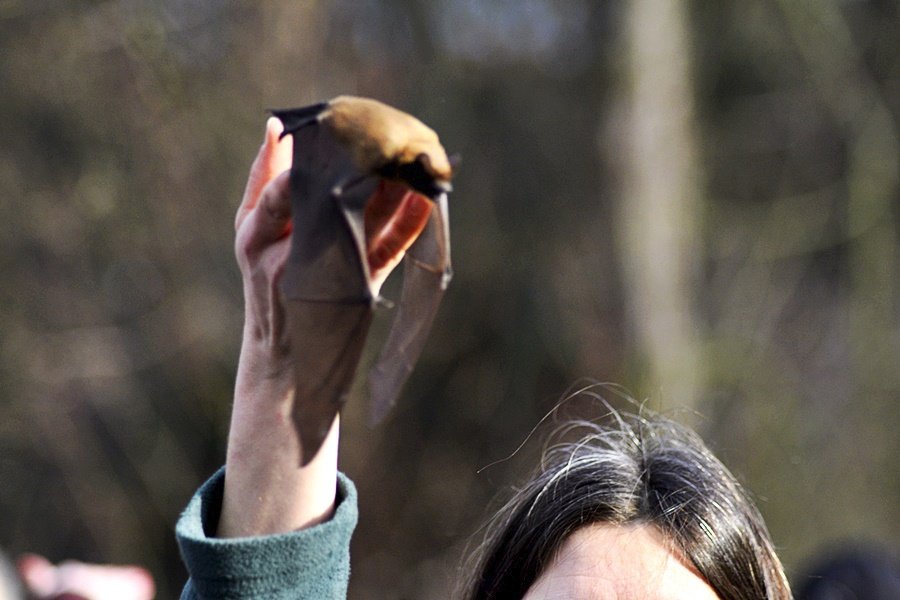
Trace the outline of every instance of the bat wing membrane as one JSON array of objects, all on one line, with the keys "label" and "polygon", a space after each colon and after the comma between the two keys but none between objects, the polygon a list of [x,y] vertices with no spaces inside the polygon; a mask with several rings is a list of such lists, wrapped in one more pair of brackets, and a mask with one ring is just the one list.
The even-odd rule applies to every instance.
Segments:
[{"label": "bat wing membrane", "polygon": [[443,194],[438,198],[437,206],[424,230],[407,252],[404,268],[404,277],[399,305],[386,342],[369,374],[368,382],[370,398],[370,421],[373,425],[382,421],[393,405],[422,351],[447,285],[452,275],[450,263],[447,196]]},{"label": "bat wing membrane", "polygon": [[[371,321],[372,299],[368,284],[367,271],[359,231],[362,226],[362,207],[378,181],[368,181],[358,173],[345,148],[337,142],[326,127],[308,127],[294,132],[294,157],[291,174],[293,232],[290,252],[281,281],[295,371],[295,392],[293,418],[300,435],[302,447],[301,464],[306,464],[317,454],[335,416],[344,404],[355,374]],[[357,180],[356,184],[337,197],[333,191],[347,180]]]}]

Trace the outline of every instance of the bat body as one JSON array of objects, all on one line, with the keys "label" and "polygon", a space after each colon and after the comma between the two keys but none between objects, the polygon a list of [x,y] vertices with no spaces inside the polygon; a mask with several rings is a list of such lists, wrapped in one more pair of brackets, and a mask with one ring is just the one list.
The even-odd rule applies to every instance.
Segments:
[{"label": "bat body", "polygon": [[292,199],[292,244],[281,283],[294,360],[296,387],[293,415],[302,443],[301,463],[306,464],[316,455],[352,384],[385,273],[406,254],[401,298],[385,344],[368,377],[372,422],[379,422],[388,412],[419,356],[451,274],[447,198],[454,169],[435,133],[416,118],[374,100],[344,96],[304,108],[272,111],[284,123],[284,135],[293,135],[294,152],[291,173]]}]

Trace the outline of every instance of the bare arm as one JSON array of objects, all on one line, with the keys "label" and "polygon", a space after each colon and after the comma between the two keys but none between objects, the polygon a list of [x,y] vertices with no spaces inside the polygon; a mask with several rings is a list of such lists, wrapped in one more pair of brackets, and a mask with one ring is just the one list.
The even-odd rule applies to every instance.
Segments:
[{"label": "bare arm", "polygon": [[282,125],[274,118],[267,123],[265,140],[252,167],[244,197],[236,218],[236,254],[244,282],[245,320],[227,451],[224,499],[218,529],[218,537],[235,537],[279,533],[305,528],[328,520],[333,513],[336,493],[339,417],[335,420],[320,452],[306,467],[300,467],[300,440],[291,418],[294,376],[278,284],[290,242],[290,198],[288,172],[291,161],[291,139],[277,140]]}]

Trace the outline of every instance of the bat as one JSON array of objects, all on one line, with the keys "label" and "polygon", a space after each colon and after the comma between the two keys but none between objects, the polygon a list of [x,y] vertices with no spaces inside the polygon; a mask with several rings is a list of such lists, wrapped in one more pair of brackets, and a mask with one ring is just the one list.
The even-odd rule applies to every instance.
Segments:
[{"label": "bat", "polygon": [[295,371],[295,394],[292,417],[301,439],[301,464],[306,465],[317,454],[337,413],[344,405],[358,365],[376,304],[385,303],[379,292],[387,272],[405,256],[401,296],[386,341],[368,375],[370,421],[375,425],[388,413],[420,355],[445,290],[452,276],[447,200],[456,161],[447,156],[436,133],[411,115],[372,99],[344,96],[302,108],[271,111],[284,125],[283,135],[293,136],[293,160],[291,168],[292,240],[281,283]]}]

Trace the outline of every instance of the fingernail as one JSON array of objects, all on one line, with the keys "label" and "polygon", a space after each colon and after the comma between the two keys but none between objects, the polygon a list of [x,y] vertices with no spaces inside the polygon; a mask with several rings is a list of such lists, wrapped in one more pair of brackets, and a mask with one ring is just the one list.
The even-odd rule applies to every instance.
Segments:
[{"label": "fingernail", "polygon": [[266,126],[266,143],[277,143],[278,140],[283,130],[283,123],[276,117],[272,116],[267,119]]}]

